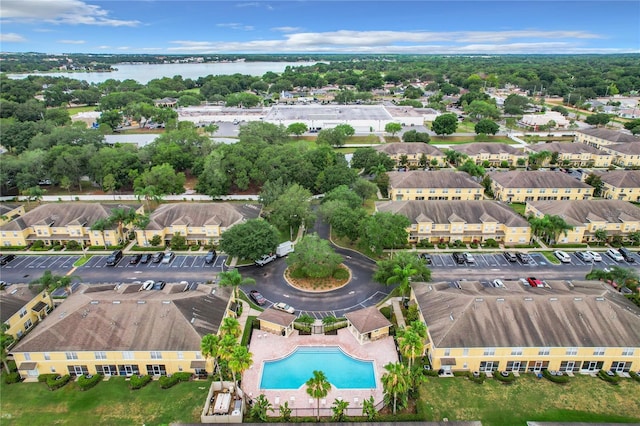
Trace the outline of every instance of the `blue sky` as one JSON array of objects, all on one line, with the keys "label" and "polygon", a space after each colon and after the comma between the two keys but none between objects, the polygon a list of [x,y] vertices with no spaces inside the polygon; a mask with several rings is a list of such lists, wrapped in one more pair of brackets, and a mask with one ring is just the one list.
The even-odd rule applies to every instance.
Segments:
[{"label": "blue sky", "polygon": [[613,53],[640,52],[640,1],[504,1],[292,1],[180,1],[2,0],[0,4],[0,50],[5,52],[88,53],[208,54],[217,53],[388,53],[433,54]]}]

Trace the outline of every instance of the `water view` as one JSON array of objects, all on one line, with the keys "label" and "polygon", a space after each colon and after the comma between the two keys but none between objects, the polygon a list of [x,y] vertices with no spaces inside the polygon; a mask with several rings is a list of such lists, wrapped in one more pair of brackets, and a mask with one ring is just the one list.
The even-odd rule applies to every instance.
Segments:
[{"label": "water view", "polygon": [[178,64],[116,64],[117,71],[111,72],[64,72],[17,74],[8,74],[9,78],[16,79],[24,78],[29,75],[43,75],[59,77],[66,77],[86,81],[90,83],[100,83],[110,79],[123,80],[132,79],[142,84],[146,84],[151,80],[166,77],[172,77],[179,74],[184,78],[196,79],[210,75],[230,75],[238,73],[245,75],[260,76],[270,71],[278,73],[283,72],[287,66],[296,66],[311,65],[316,62],[224,62],[222,63]]}]

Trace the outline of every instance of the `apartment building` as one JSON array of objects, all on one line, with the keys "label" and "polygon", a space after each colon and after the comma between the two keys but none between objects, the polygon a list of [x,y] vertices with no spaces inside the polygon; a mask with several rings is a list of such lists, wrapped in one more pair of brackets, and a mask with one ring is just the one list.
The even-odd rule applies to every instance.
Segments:
[{"label": "apartment building", "polygon": [[[545,151],[552,153],[558,153],[556,166],[569,167],[586,167],[605,168],[611,165],[614,157],[611,153],[594,147],[590,145],[568,142],[553,142],[549,143],[543,143],[527,146],[528,151],[534,153]],[[541,166],[548,167],[551,163],[551,158],[547,158]]]},{"label": "apartment building", "polygon": [[165,242],[169,242],[173,236],[179,234],[186,238],[188,244],[207,244],[211,242],[218,243],[223,232],[235,225],[250,219],[258,218],[262,207],[255,204],[236,204],[223,202],[221,203],[179,203],[163,204],[150,215],[150,221],[145,229],[136,230],[137,244],[141,246],[149,246],[152,239],[157,235]]},{"label": "apartment building", "polygon": [[531,201],[552,200],[575,200],[592,199],[594,188],[564,173],[551,171],[507,171],[505,172],[493,172],[488,174],[491,180],[491,186],[495,199],[506,202],[522,203]]},{"label": "apartment building", "polygon": [[482,165],[487,163],[492,167],[502,167],[503,163],[508,167],[517,166],[519,160],[522,165],[526,164],[528,156],[523,149],[507,144],[485,142],[487,143],[472,143],[452,146],[452,149],[465,155],[472,160],[478,165]]},{"label": "apartment building", "polygon": [[91,229],[97,222],[109,218],[116,209],[133,209],[136,213],[143,214],[144,210],[143,205],[124,205],[116,204],[76,202],[72,203],[63,203],[43,204],[5,224],[0,226],[0,246],[26,246],[38,241],[42,241],[46,247],[58,244],[64,245],[70,241],[76,241],[83,246],[116,246],[126,239],[123,233],[123,227],[117,224],[101,229]]},{"label": "apartment building", "polygon": [[140,291],[141,284],[116,286],[94,284],[81,286],[56,309],[59,314],[48,316],[10,351],[23,378],[35,378],[40,374],[49,373],[68,374],[75,376],[86,374],[101,374],[115,376],[129,376],[134,374],[167,375],[182,371],[203,375],[214,370],[211,360],[205,360],[200,351],[201,338],[207,334],[217,334],[222,320],[228,312],[231,296],[231,288],[200,285],[190,291],[183,291],[185,285],[169,284],[162,290],[150,290]]},{"label": "apartment building", "polygon": [[478,183],[467,173],[461,172],[441,170],[442,171],[423,171],[389,172],[389,198],[394,201],[409,200],[481,200],[483,197],[483,187]]},{"label": "apartment building", "polygon": [[640,369],[640,309],[624,297],[600,282],[555,281],[546,283],[544,287],[529,287],[516,280],[504,280],[505,288],[487,287],[476,281],[461,281],[458,285],[447,283],[412,283],[411,303],[416,303],[421,317],[427,326],[428,340],[426,349],[433,368],[448,371],[477,371],[481,372],[510,371],[515,373],[538,372],[545,369],[574,374],[590,374],[603,369],[622,374]]},{"label": "apartment building", "polygon": [[618,200],[636,202],[640,202],[640,170],[615,170],[611,171],[597,173],[602,182],[602,197],[611,200]]},{"label": "apartment building", "polygon": [[533,215],[537,217],[544,217],[544,215],[554,215],[562,217],[568,224],[575,228],[564,234],[560,234],[558,238],[558,244],[565,244],[597,242],[596,231],[604,230],[608,239],[615,237],[621,237],[624,241],[629,240],[629,234],[640,231],[640,208],[626,201],[612,200],[578,200],[574,201],[543,201],[526,203],[525,215]]},{"label": "apartment building", "polygon": [[506,206],[494,201],[485,200],[475,201],[396,201],[376,202],[376,211],[405,215],[411,224],[407,229],[409,243],[416,243],[425,239],[432,243],[461,241],[465,243],[478,242],[483,242],[489,239],[493,239],[506,245],[527,244],[531,237],[529,224],[524,218]]},{"label": "apartment building", "polygon": [[424,165],[422,168],[433,166],[432,162],[435,158],[437,167],[442,167],[446,165],[446,157],[444,153],[434,146],[420,142],[403,142],[399,143],[389,143],[377,146],[373,149],[386,154],[395,161],[397,166],[413,168],[420,167],[421,160]]},{"label": "apartment building", "polygon": [[617,144],[613,144],[601,147],[602,149],[610,153],[613,156],[612,163],[621,167],[636,167],[640,166],[640,143],[621,143]]},{"label": "apartment building", "polygon": [[53,300],[48,292],[35,290],[26,284],[11,284],[0,289],[0,322],[7,326],[6,333],[12,336],[17,340],[21,338],[34,328],[34,326],[45,318],[50,313],[54,306]]},{"label": "apartment building", "polygon": [[16,218],[25,214],[24,205],[20,204],[8,203],[2,203],[0,206],[0,226],[5,224],[12,220],[16,219]]},{"label": "apartment building", "polygon": [[575,136],[575,142],[582,143],[598,148],[602,148],[606,146],[615,144],[640,142],[640,138],[629,134],[613,130],[602,128],[592,128],[590,129],[585,129],[576,131]]}]

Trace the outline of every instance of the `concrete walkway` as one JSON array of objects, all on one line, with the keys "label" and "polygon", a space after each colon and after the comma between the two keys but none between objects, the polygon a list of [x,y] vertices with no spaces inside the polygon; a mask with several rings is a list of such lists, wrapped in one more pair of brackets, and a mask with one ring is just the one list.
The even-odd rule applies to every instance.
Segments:
[{"label": "concrete walkway", "polygon": [[396,320],[399,329],[407,327],[402,312],[399,300],[392,300],[392,305]]}]

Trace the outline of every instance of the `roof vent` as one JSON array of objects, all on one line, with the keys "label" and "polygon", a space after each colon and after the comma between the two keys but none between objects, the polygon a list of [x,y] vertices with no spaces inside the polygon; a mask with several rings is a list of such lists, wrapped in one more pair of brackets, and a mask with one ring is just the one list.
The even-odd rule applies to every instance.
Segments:
[{"label": "roof vent", "polygon": [[139,300],[138,302],[137,300],[137,304],[144,304],[147,302],[143,300]]},{"label": "roof vent", "polygon": [[483,302],[483,298],[476,298],[475,301],[478,302]]},{"label": "roof vent", "polygon": [[531,297],[525,297],[524,300],[527,301],[533,301],[533,298]]},{"label": "roof vent", "polygon": [[162,304],[169,304],[172,303],[168,300],[164,300],[163,299]]},{"label": "roof vent", "polygon": [[93,300],[90,302],[92,305],[96,305],[99,304],[99,301],[95,300]]},{"label": "roof vent", "polygon": [[18,291],[17,287],[16,289],[12,290],[10,294],[12,295],[18,292]]},{"label": "roof vent", "polygon": [[597,297],[596,300],[599,301],[603,301],[605,300],[604,297]]},{"label": "roof vent", "polygon": [[556,297],[552,297],[548,300],[552,301],[556,301],[559,299]]},{"label": "roof vent", "polygon": [[497,300],[496,298],[497,302],[503,302],[506,300],[503,298],[497,298]]},{"label": "roof vent", "polygon": [[582,301],[582,297],[576,297],[575,296],[574,301]]},{"label": "roof vent", "polygon": [[190,322],[192,325],[195,321],[195,317],[192,317],[191,321]]},{"label": "roof vent", "polygon": [[122,302],[118,300],[115,300],[111,302],[114,304],[119,304]]}]

